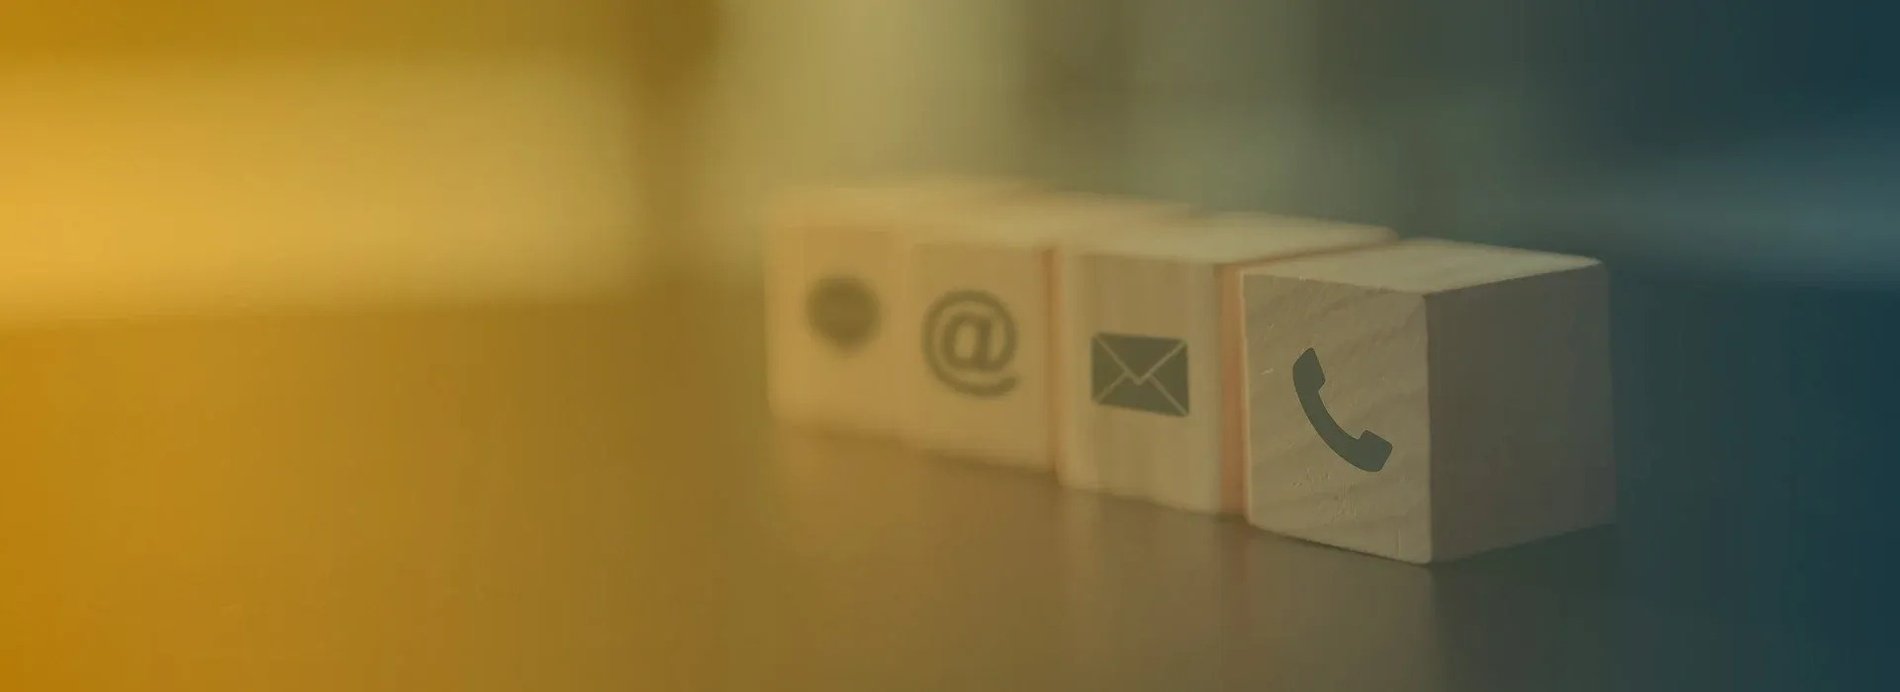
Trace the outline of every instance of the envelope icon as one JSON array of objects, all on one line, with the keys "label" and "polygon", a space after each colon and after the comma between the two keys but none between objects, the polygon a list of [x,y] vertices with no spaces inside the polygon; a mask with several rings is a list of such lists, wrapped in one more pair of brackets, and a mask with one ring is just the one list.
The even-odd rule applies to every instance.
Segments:
[{"label": "envelope icon", "polygon": [[1185,418],[1189,412],[1188,350],[1185,341],[1169,338],[1102,333],[1094,336],[1091,343],[1092,399],[1097,404]]}]

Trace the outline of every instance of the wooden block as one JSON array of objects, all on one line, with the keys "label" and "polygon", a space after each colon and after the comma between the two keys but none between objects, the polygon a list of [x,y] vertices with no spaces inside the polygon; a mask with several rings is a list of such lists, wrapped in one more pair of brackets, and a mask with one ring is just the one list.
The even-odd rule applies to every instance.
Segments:
[{"label": "wooden block", "polygon": [[1614,506],[1606,273],[1597,261],[1586,258],[1432,240],[1413,241],[1268,265],[1243,273],[1249,418],[1248,517],[1252,524],[1286,535],[1416,563],[1446,560],[1612,521]]},{"label": "wooden block", "polygon": [[814,189],[788,195],[775,210],[766,235],[766,319],[768,362],[768,396],[774,415],[785,421],[871,435],[895,437],[901,433],[902,392],[899,386],[902,355],[915,350],[907,325],[904,270],[907,244],[931,221],[1026,191],[1023,187],[1002,182],[946,181],[849,188]]},{"label": "wooden block", "polygon": [[1244,499],[1240,330],[1237,270],[1250,264],[1387,242],[1393,234],[1383,229],[1307,220],[1257,216],[1229,216],[1183,222],[1156,233],[1121,235],[1063,250],[1060,262],[1061,333],[1058,344],[1064,363],[1059,477],[1068,485],[1146,499],[1165,505],[1201,512],[1238,512]]},{"label": "wooden block", "polygon": [[1188,216],[1187,208],[1137,201],[1075,195],[1031,195],[957,216],[945,216],[911,245],[907,271],[916,324],[902,325],[907,378],[906,440],[919,450],[1041,470],[1051,469],[1056,441],[1054,410],[1054,265],[1056,248],[1072,239],[1134,231],[1151,232],[1155,223]]}]

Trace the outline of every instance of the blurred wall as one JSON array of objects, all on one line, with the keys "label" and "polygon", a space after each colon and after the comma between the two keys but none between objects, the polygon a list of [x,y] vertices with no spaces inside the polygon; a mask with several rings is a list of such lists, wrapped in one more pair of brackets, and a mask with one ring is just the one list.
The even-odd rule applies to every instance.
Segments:
[{"label": "blurred wall", "polygon": [[1072,143],[1035,161],[1035,169],[1072,184],[1172,198],[1220,208],[1255,208],[1390,224],[1404,232],[1564,249],[1703,273],[1821,284],[1892,282],[1900,278],[1900,234],[1890,231],[1890,188],[1900,181],[1900,108],[1893,65],[1900,53],[1883,32],[1896,10],[1847,0],[1792,3],[1753,1],[1710,6],[1614,0],[1331,3],[1320,0],[1025,0],[1039,88],[1031,93],[1030,141]]},{"label": "blurred wall", "polygon": [[1023,9],[1010,0],[902,3],[855,0],[559,0],[338,2],[283,5],[223,0],[183,4],[143,0],[26,1],[0,10],[0,319],[208,313],[302,306],[557,298],[601,294],[667,276],[749,283],[757,276],[760,212],[773,192],[789,184],[874,177],[921,169],[1022,172],[1027,42]]},{"label": "blurred wall", "polygon": [[1840,1],[1805,10],[1757,3],[1719,14],[1631,2],[1514,4],[1469,0],[1422,9],[1394,1],[1347,9],[1309,0],[1231,3],[1208,0],[803,0],[353,1],[280,5],[230,0],[14,0],[0,12],[0,318],[192,313],[308,305],[594,296],[665,275],[749,283],[757,276],[760,209],[786,184],[882,176],[922,169],[1027,175],[1072,187],[1393,224],[1404,231],[1569,249],[1672,266],[1819,281],[1891,279],[1900,235],[1885,231],[1887,184],[1896,179],[1890,76],[1872,67],[1893,53]]},{"label": "blurred wall", "polygon": [[720,3],[717,55],[695,135],[704,145],[705,172],[695,194],[695,219],[704,226],[688,257],[689,264],[725,281],[757,282],[761,211],[773,194],[791,184],[855,181],[931,170],[975,174],[1020,174],[1045,153],[1027,126],[1036,56],[1026,34],[1031,20],[1018,0],[921,0],[913,3],[872,0],[726,0]]},{"label": "blurred wall", "polygon": [[641,251],[639,146],[633,123],[636,52],[627,37],[645,6],[604,0],[439,2],[416,0],[296,3],[31,1],[0,5],[0,319],[188,313],[287,306],[564,296],[611,290],[635,270]]}]

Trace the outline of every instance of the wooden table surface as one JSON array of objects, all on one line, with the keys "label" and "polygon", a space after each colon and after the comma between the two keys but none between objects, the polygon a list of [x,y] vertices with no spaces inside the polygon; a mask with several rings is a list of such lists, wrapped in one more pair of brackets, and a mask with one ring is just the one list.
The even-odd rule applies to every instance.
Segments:
[{"label": "wooden table surface", "polygon": [[1037,475],[911,455],[891,445],[776,429],[764,413],[757,300],[747,292],[663,290],[646,297],[575,305],[479,306],[16,326],[0,333],[0,690],[1215,690],[1544,690],[1748,688],[1751,656],[1781,647],[1712,614],[1633,597],[1617,529],[1599,530],[1450,565],[1422,568],[1278,538],[1226,521],[1065,490]]}]

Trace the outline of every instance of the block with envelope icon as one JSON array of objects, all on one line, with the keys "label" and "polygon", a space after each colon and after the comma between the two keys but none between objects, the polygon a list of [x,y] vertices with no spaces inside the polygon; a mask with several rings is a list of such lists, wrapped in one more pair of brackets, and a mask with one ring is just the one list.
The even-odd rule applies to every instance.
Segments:
[{"label": "block with envelope icon", "polygon": [[1078,194],[1031,193],[938,216],[909,244],[904,270],[914,323],[902,325],[903,425],[905,441],[918,450],[989,463],[1047,471],[1053,467],[1055,440],[1054,264],[1057,248],[1073,239],[1132,232],[1153,232],[1153,224],[1189,215],[1185,207],[1130,199]]},{"label": "block with envelope icon", "polygon": [[1282,534],[1415,563],[1448,560],[1608,522],[1613,519],[1615,474],[1611,443],[1607,279],[1602,264],[1587,258],[1427,239],[1420,239],[1335,254],[1295,259],[1249,269],[1241,278],[1245,312],[1248,434],[1247,515],[1251,524]]},{"label": "block with envelope icon", "polygon": [[784,194],[767,225],[765,265],[768,398],[775,417],[790,422],[870,435],[896,437],[902,433],[902,367],[915,352],[905,261],[910,244],[935,221],[1028,191],[1026,186],[1003,181],[947,179],[912,181],[853,187],[815,187]]},{"label": "block with envelope icon", "polygon": [[1105,333],[1094,335],[1090,348],[1091,398],[1098,404],[1185,418],[1190,412],[1187,403],[1191,401],[1186,341],[1176,339]]},{"label": "block with envelope icon", "polygon": [[1223,215],[1179,220],[1153,233],[1124,234],[1076,243],[1060,252],[1060,332],[1058,346],[1067,376],[1061,377],[1058,477],[1069,486],[1138,498],[1181,509],[1211,513],[1240,511],[1243,497],[1244,442],[1238,272],[1244,267],[1312,254],[1335,252],[1391,241],[1393,234],[1385,229],[1332,222],[1257,215]]}]

